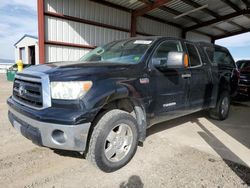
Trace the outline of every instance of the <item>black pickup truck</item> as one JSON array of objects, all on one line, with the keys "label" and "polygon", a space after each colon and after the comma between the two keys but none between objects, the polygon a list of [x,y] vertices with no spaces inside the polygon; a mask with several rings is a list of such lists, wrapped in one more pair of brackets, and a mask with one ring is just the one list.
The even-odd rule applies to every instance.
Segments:
[{"label": "black pickup truck", "polygon": [[16,75],[13,87],[13,95],[8,99],[9,111],[9,119],[12,125],[17,129],[27,138],[39,145],[56,149],[69,150],[82,152],[91,162],[105,172],[112,172],[127,164],[135,154],[139,142],[143,142],[146,137],[146,129],[155,124],[202,110],[208,110],[211,117],[221,120],[226,119],[229,113],[230,101],[230,96],[236,92],[238,80],[235,63],[227,49],[215,45],[204,43],[195,43],[181,39],[162,37],[140,37],[116,41],[95,49],[81,58],[78,62],[61,62],[45,64],[31,67]]}]

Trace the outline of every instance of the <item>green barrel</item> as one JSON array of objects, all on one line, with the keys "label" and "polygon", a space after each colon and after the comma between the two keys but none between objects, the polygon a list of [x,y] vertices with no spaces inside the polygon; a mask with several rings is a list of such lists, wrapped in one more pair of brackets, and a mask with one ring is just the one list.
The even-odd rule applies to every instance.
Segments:
[{"label": "green barrel", "polygon": [[11,70],[7,69],[6,74],[8,82],[9,81],[14,81],[15,75],[17,71],[15,70]]}]

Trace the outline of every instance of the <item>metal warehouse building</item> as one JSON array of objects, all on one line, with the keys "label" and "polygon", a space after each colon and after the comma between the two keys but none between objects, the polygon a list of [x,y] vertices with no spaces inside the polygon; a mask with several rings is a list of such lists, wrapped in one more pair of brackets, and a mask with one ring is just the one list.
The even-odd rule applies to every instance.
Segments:
[{"label": "metal warehouse building", "polygon": [[218,39],[250,31],[250,0],[38,0],[39,49],[39,57],[40,63],[47,62],[76,60],[95,47],[114,40],[127,38],[131,36],[142,36],[159,35],[184,38],[195,41],[202,41],[213,42]]}]

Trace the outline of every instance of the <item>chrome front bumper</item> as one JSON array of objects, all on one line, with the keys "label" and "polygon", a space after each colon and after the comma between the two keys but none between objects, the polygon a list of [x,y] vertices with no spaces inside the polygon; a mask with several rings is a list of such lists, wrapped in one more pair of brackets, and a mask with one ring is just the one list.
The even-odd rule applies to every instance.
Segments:
[{"label": "chrome front bumper", "polygon": [[13,109],[14,108],[9,107],[9,119],[11,123],[22,135],[31,140],[36,144],[47,147],[52,148],[65,150],[80,151],[85,151],[86,147],[88,134],[91,123],[87,123],[76,125],[65,125],[49,123],[42,122],[28,117],[20,113]]}]

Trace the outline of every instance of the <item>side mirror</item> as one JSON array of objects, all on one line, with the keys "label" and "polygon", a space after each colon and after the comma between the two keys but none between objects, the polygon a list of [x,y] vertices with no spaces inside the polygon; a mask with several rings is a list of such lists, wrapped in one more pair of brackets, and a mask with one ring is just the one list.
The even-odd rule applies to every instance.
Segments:
[{"label": "side mirror", "polygon": [[166,58],[155,58],[151,61],[153,61],[153,65],[158,69],[162,71],[166,70],[167,69],[187,68],[189,64],[188,61],[188,55],[184,52],[169,52]]}]

